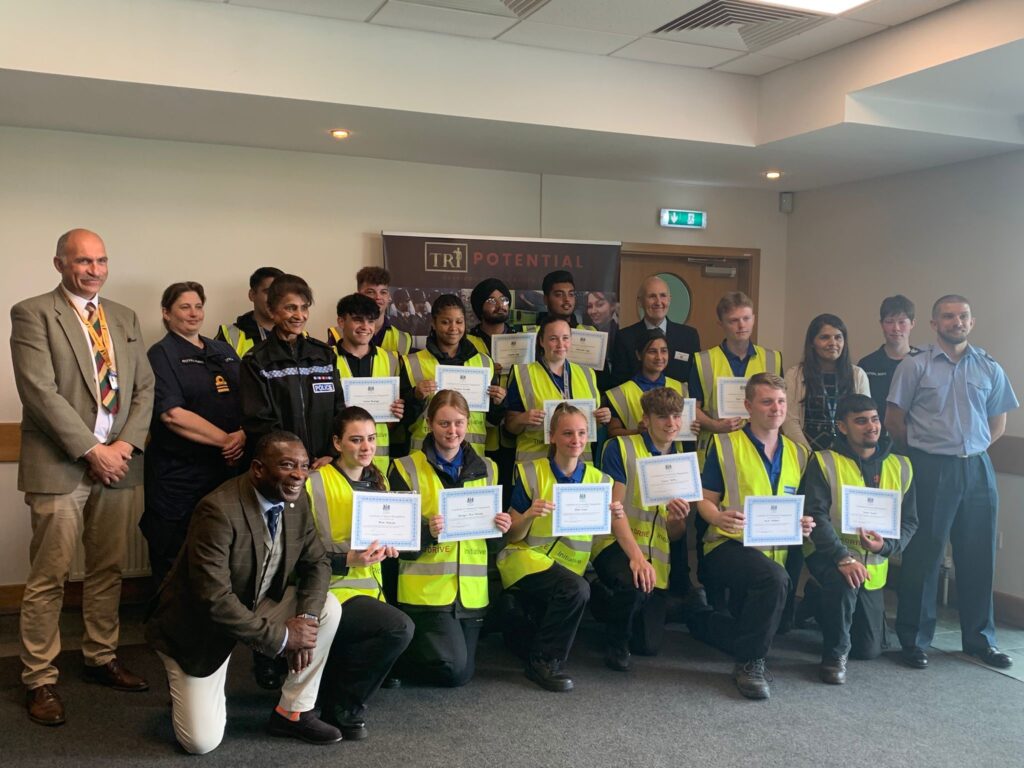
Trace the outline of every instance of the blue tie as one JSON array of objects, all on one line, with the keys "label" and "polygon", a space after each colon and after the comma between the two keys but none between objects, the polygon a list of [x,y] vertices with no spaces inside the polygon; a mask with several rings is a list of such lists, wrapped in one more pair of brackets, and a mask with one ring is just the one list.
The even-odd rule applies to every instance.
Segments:
[{"label": "blue tie", "polygon": [[276,538],[277,529],[280,521],[280,517],[284,507],[284,504],[279,504],[272,507],[266,512],[268,529],[269,529],[270,537],[272,541]]}]

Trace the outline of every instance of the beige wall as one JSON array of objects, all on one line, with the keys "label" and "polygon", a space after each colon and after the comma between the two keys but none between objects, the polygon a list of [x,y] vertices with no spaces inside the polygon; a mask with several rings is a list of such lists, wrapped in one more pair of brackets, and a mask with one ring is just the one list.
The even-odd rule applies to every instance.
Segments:
[{"label": "beige wall", "polygon": [[[774,193],[679,185],[635,184],[297,153],[19,129],[0,128],[0,253],[6,267],[0,290],[0,306],[53,288],[58,278],[50,262],[56,237],[71,226],[86,226],[104,235],[111,259],[111,276],[104,294],[139,310],[146,340],[152,344],[162,333],[157,309],[160,292],[170,281],[198,278],[207,288],[207,330],[247,309],[245,280],[252,268],[269,262],[305,275],[318,292],[309,327],[319,335],[332,320],[336,297],[355,288],[353,274],[361,265],[380,262],[380,230],[391,230],[664,242],[761,248],[763,256],[761,295],[773,297],[761,310],[762,339],[778,338],[783,328],[786,218],[777,212]],[[0,498],[7,500],[5,534],[0,540],[0,584],[22,582],[27,569],[29,517],[15,489],[15,465],[0,465]],[[658,207],[708,209],[712,228],[700,235],[663,231],[655,221]],[[0,421],[17,421],[21,416],[11,374],[8,346],[0,346]],[[0,320],[0,334],[10,336],[9,319]]]},{"label": "beige wall", "polygon": [[[1024,262],[1021,258],[1024,230],[1021,203],[1024,198],[1024,151],[987,159],[798,194],[788,230],[787,275],[786,348],[799,354],[807,324],[814,315],[825,311],[837,313],[848,325],[855,360],[881,344],[877,311],[881,299],[902,292],[915,302],[919,318],[912,338],[918,346],[934,339],[928,321],[933,300],[947,293],[961,293],[970,299],[978,322],[970,340],[988,351],[1003,365],[1019,397],[1024,397],[1024,358],[1020,343],[1020,320],[1015,313],[1024,283]],[[1024,597],[1024,570],[1011,554],[1024,552],[1023,478],[1000,476],[1002,549],[997,567],[996,590]],[[1008,434],[1024,437],[1024,414],[1019,409],[1009,416]]]}]

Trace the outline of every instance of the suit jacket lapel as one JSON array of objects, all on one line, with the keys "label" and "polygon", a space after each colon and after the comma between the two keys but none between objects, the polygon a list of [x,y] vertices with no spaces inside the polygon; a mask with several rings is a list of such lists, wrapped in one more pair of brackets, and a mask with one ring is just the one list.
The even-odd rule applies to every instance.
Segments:
[{"label": "suit jacket lapel", "polygon": [[82,327],[82,322],[76,311],[69,305],[68,300],[59,286],[54,292],[54,308],[57,319],[65,333],[70,346],[83,375],[87,389],[95,393],[96,389],[95,379],[96,373],[95,361],[90,347],[86,342]]},{"label": "suit jacket lapel", "polygon": [[263,578],[263,570],[265,558],[263,552],[265,523],[262,511],[253,486],[247,474],[238,478],[240,493],[240,497],[243,514],[251,534],[254,573],[253,592],[251,596],[254,606]]}]

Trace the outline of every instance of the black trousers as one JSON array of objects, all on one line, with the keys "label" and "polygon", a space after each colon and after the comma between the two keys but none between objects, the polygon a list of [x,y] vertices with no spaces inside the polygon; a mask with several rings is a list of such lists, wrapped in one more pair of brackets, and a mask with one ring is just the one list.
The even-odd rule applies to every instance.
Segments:
[{"label": "black trousers", "polygon": [[702,567],[708,589],[727,589],[729,593],[728,607],[729,613],[716,612],[708,616],[707,641],[734,655],[739,662],[766,656],[784,611],[792,582],[785,568],[772,560],[759,550],[745,547],[738,541],[726,540],[704,556]]},{"label": "black trousers", "polygon": [[477,644],[484,621],[483,617],[458,618],[453,610],[440,611],[418,610],[411,608],[407,611],[415,626],[413,638],[406,651],[395,665],[396,672],[401,678],[422,684],[449,687],[458,687],[466,684],[474,675]]},{"label": "black trousers", "polygon": [[934,636],[937,617],[937,594],[939,574],[947,543],[951,540],[957,583],[958,607],[964,652],[977,651],[996,645],[992,595],[996,546],[998,498],[994,469],[987,453],[964,458],[934,455],[911,449],[909,456],[914,467],[919,527],[902,556],[896,629],[902,647],[928,648]]},{"label": "black trousers", "polygon": [[873,659],[878,657],[883,649],[885,631],[884,596],[882,589],[868,590],[862,586],[857,589],[851,588],[831,559],[814,552],[805,559],[811,575],[821,587],[819,607],[816,616],[823,635],[822,659],[833,659],[847,655],[859,659]]},{"label": "black trousers", "polygon": [[[608,646],[619,648],[628,648],[641,655],[655,655],[659,652],[663,639],[666,614],[666,590],[656,589],[649,594],[634,586],[632,573],[627,556],[617,542],[604,549],[593,562],[601,584],[607,588],[606,598],[600,599],[595,587],[592,610],[605,623]],[[599,601],[607,604],[596,610]]]},{"label": "black trousers", "polygon": [[585,579],[558,563],[554,563],[548,570],[526,576],[517,581],[514,587],[537,612],[540,618],[530,645],[529,656],[561,661],[567,659],[590,595],[590,586]]},{"label": "black trousers", "polygon": [[342,617],[330,651],[320,689],[320,702],[325,712],[333,710],[336,720],[343,721],[346,715],[360,716],[364,711],[368,700],[378,689],[394,663],[410,643],[414,628],[412,620],[400,610],[383,602],[367,596],[357,596],[346,601],[342,608]]},{"label": "black trousers", "polygon": [[158,589],[171,569],[185,542],[191,515],[186,515],[179,519],[167,519],[154,514],[143,516],[139,523],[140,529],[147,541],[153,584]]}]

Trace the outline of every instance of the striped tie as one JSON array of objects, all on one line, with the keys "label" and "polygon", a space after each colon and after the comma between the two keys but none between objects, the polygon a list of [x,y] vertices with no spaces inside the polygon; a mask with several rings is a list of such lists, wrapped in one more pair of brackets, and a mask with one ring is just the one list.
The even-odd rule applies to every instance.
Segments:
[{"label": "striped tie", "polygon": [[[92,344],[99,385],[100,399],[102,404],[111,415],[116,415],[119,409],[118,398],[118,391],[111,386],[110,369],[102,352],[93,340]],[[102,330],[96,305],[89,301],[86,305],[87,314],[87,321],[92,327],[97,338],[102,338]]]}]

